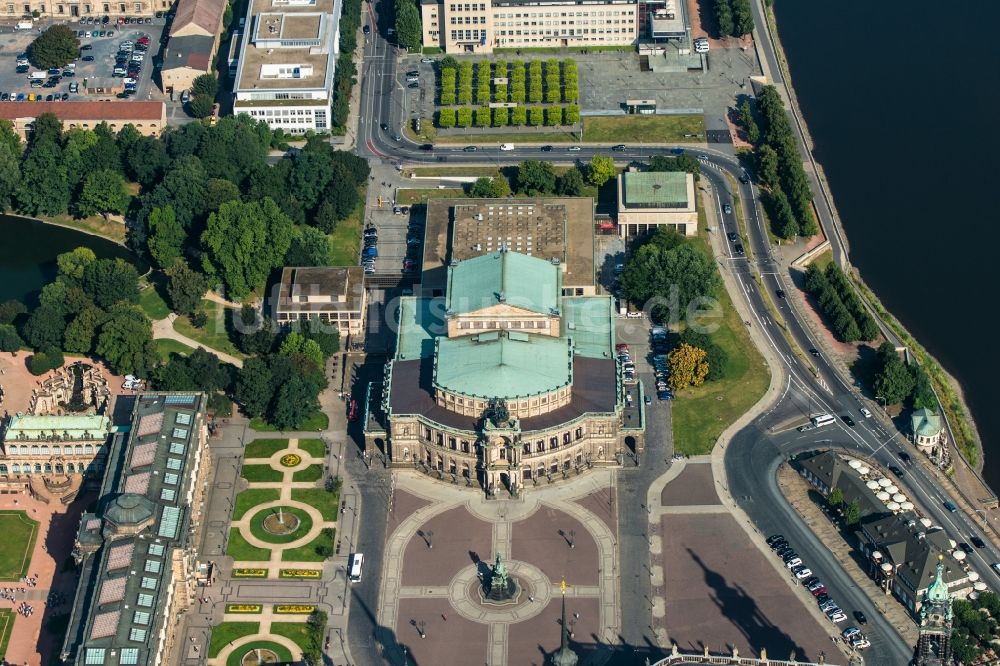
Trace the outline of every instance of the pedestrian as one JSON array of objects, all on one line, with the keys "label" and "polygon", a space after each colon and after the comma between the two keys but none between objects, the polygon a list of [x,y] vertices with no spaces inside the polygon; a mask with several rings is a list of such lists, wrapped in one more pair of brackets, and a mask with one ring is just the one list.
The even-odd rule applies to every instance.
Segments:
[{"label": "pedestrian", "polygon": [[447,621],[447,617],[446,614],[442,613],[442,617],[443,621]]}]

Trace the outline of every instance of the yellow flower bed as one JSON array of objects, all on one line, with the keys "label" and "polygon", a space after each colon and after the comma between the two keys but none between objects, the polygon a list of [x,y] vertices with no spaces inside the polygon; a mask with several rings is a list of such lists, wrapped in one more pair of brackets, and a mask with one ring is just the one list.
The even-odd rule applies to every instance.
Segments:
[{"label": "yellow flower bed", "polygon": [[315,605],[301,605],[283,604],[274,606],[274,612],[277,614],[310,614],[317,609]]},{"label": "yellow flower bed", "polygon": [[294,467],[300,464],[302,460],[301,455],[290,453],[285,455],[280,458],[280,462],[283,466],[290,467]]},{"label": "yellow flower bed", "polygon": [[226,604],[225,613],[244,614],[258,614],[262,612],[263,608],[262,604]]},{"label": "yellow flower bed", "polygon": [[267,576],[267,569],[253,568],[241,568],[233,570],[233,577],[263,578]]},{"label": "yellow flower bed", "polygon": [[280,578],[296,578],[319,579],[322,573],[321,570],[303,569],[281,569],[279,575]]}]

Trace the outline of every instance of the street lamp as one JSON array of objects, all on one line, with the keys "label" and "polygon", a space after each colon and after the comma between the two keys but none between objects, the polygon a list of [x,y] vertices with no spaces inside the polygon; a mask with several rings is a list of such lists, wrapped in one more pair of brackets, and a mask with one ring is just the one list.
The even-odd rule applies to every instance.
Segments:
[{"label": "street lamp", "polygon": [[432,539],[434,534],[432,530],[427,530],[423,533],[425,534],[428,546],[429,549],[433,549],[433,544]]},{"label": "street lamp", "polygon": [[880,396],[875,396],[876,399],[882,401],[883,410],[887,412],[887,401],[884,397]]},{"label": "street lamp", "polygon": [[569,533],[569,544],[571,549],[576,547],[575,546],[575,530],[570,530]]},{"label": "street lamp", "polygon": [[426,637],[425,629],[426,625],[425,621],[419,621],[418,624],[418,629],[421,639],[425,639]]}]

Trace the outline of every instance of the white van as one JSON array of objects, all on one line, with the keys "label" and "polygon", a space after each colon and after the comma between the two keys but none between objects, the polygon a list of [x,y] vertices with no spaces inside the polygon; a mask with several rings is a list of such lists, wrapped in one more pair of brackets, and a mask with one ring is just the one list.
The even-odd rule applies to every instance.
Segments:
[{"label": "white van", "polygon": [[15,31],[30,30],[34,29],[34,25],[32,21],[26,21],[19,21],[15,26]]},{"label": "white van", "polygon": [[356,583],[361,581],[362,577],[363,554],[359,553],[353,553],[350,557],[348,572],[349,581]]},{"label": "white van", "polygon": [[503,151],[512,151],[516,148],[513,144],[507,143],[505,143],[500,145],[500,150]]},{"label": "white van", "polygon": [[29,80],[36,80],[43,81],[48,78],[48,73],[45,71],[34,71],[29,74]]}]

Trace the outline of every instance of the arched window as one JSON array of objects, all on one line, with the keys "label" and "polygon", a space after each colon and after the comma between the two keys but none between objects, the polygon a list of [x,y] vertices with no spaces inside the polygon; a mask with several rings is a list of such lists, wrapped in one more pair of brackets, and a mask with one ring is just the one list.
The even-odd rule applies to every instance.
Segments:
[{"label": "arched window", "polygon": [[61,446],[57,445],[52,446],[52,451],[53,455],[61,455]]},{"label": "arched window", "polygon": [[81,445],[75,445],[74,448],[74,453],[77,455],[82,455],[83,453],[83,446]]},{"label": "arched window", "polygon": [[22,445],[20,448],[20,453],[23,455],[28,455],[29,453],[29,447],[26,445]]},{"label": "arched window", "polygon": [[39,449],[38,445],[32,445],[31,448],[31,455],[38,455],[39,451]]},{"label": "arched window", "polygon": [[92,455],[94,452],[93,446],[89,444],[85,445],[84,450],[85,454]]},{"label": "arched window", "polygon": [[37,473],[41,473],[42,469],[41,464],[37,463],[35,463],[34,468],[34,472]]},{"label": "arched window", "polygon": [[4,475],[8,474],[8,469],[6,464],[0,464],[0,474],[4,474]]},{"label": "arched window", "polygon": [[52,473],[52,467],[51,463],[45,463],[44,466],[44,472],[48,474]]},{"label": "arched window", "polygon": [[21,470],[21,466],[18,464],[13,464],[12,467],[12,472],[15,474],[20,474]]},{"label": "arched window", "polygon": [[56,463],[54,467],[55,471],[57,474],[61,474],[64,472],[64,468],[62,464],[60,463]]},{"label": "arched window", "polygon": [[49,446],[47,445],[43,445],[40,447],[40,451],[41,455],[48,455],[49,453]]},{"label": "arched window", "polygon": [[70,462],[71,463],[67,463],[67,472],[70,473],[74,473],[75,471],[75,467],[74,463]]},{"label": "arched window", "polygon": [[527,455],[531,453],[531,447],[530,443],[524,443],[522,448],[525,455]]}]

